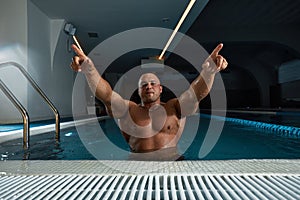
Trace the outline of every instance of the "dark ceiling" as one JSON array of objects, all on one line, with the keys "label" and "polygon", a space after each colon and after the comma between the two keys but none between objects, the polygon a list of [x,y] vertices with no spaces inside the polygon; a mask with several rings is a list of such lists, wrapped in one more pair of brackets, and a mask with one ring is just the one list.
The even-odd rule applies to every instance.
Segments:
[{"label": "dark ceiling", "polygon": [[[300,21],[300,1],[296,0],[267,0],[263,1],[259,0],[212,0],[208,1],[196,1],[194,6],[180,31],[200,43],[209,53],[218,42],[224,42],[224,47],[221,53],[229,59],[231,67],[240,66],[249,59],[256,59],[267,67],[275,68],[281,63],[297,57],[299,57],[300,45],[298,37]],[[145,1],[135,0],[117,1],[101,0],[103,1],[91,0],[82,1],[76,0],[33,0],[31,1],[51,18],[56,19],[63,19],[76,25],[77,29],[77,35],[84,49],[89,52],[100,43],[110,37],[120,32],[135,28],[144,27],[157,27],[173,29],[189,1],[159,0]],[[127,53],[114,62],[111,70],[117,72],[123,72],[138,64],[142,58],[159,54],[162,49],[146,49]],[[167,54],[171,56],[165,61],[176,68],[180,70],[189,70],[185,61],[171,54]],[[99,35],[95,38],[89,37],[88,33],[95,33]],[[122,62],[122,68],[118,67]]]}]

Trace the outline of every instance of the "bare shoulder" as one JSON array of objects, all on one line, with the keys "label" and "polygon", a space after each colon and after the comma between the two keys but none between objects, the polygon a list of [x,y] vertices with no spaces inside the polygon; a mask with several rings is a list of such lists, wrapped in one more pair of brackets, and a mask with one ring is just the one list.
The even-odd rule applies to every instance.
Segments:
[{"label": "bare shoulder", "polygon": [[174,98],[169,100],[164,104],[169,107],[169,106],[173,107],[171,106],[176,106],[179,102],[177,98]]},{"label": "bare shoulder", "polygon": [[128,100],[129,109],[131,107],[137,107],[138,105],[138,104],[132,101]]},{"label": "bare shoulder", "polygon": [[129,100],[125,100],[128,101],[126,103],[128,107],[127,111],[130,111],[131,109],[131,111],[137,108],[138,106],[139,105],[134,102]]},{"label": "bare shoulder", "polygon": [[119,116],[114,118],[122,119],[126,118],[127,114],[128,116],[128,111],[131,111],[138,107],[138,105],[134,102],[129,100],[125,100],[125,103],[123,104],[124,108],[122,112],[122,114],[118,115]]},{"label": "bare shoulder", "polygon": [[164,106],[167,111],[168,113],[168,111],[171,112],[169,111],[175,112],[177,116],[180,116],[180,107],[179,102],[177,98],[173,98],[173,99],[168,100],[165,105],[166,106]]}]

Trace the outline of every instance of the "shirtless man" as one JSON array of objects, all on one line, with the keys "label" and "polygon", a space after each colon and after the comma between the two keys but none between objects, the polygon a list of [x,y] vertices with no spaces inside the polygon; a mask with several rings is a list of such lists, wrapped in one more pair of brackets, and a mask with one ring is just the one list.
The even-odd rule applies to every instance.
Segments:
[{"label": "shirtless man", "polygon": [[120,128],[125,139],[129,145],[132,152],[137,153],[156,152],[154,151],[176,148],[178,141],[180,138],[184,128],[186,116],[194,114],[197,111],[199,102],[210,92],[214,79],[216,73],[226,68],[228,64],[225,58],[219,54],[224,44],[219,44],[205,61],[202,66],[202,70],[199,76],[193,81],[188,89],[178,98],[170,99],[165,103],[161,102],[160,97],[162,91],[162,87],[158,78],[155,74],[151,73],[143,74],[140,78],[138,84],[138,92],[141,99],[141,105],[131,101],[123,99],[118,93],[114,92],[109,84],[98,72],[93,63],[82,51],[78,49],[76,45],[71,45],[77,55],[73,59],[71,66],[73,70],[83,72],[92,91],[98,99],[103,102],[110,116],[118,119]]}]

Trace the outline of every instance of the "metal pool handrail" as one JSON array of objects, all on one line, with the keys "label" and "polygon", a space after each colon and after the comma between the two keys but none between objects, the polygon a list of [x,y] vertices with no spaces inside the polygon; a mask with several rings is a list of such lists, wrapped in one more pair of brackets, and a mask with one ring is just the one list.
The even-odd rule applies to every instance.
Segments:
[{"label": "metal pool handrail", "polygon": [[[60,126],[60,118],[59,113],[55,106],[53,104],[41,89],[37,84],[32,78],[26,70],[19,64],[15,62],[6,62],[0,64],[0,68],[2,68],[8,66],[14,66],[18,68],[31,84],[33,88],[37,91],[46,102],[54,113],[55,114],[56,126],[55,128],[56,132],[56,140],[59,140]],[[20,105],[21,104],[17,104],[18,109],[22,109],[23,106],[19,107]],[[27,144],[27,149],[29,146],[29,144]],[[26,110],[25,111],[27,114]],[[28,141],[28,136],[27,139]],[[29,123],[29,120],[28,121]],[[28,132],[29,134],[29,131]]]},{"label": "metal pool handrail", "polygon": [[22,114],[23,122],[23,148],[26,149],[29,147],[29,126],[30,122],[28,113],[24,107],[13,94],[1,80],[0,81],[0,88],[4,93],[10,100],[20,112]]}]

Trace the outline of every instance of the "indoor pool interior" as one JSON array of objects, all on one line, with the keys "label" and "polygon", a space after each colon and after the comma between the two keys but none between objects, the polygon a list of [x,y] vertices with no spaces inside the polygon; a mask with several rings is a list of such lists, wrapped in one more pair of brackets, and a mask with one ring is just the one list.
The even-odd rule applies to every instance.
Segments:
[{"label": "indoor pool interior", "polygon": [[[57,200],[207,200],[300,200],[300,95],[299,91],[300,85],[300,1],[290,0],[249,1],[231,0],[189,0],[183,1],[165,0],[137,1],[53,0],[49,1],[35,0],[1,1],[0,14],[0,200],[42,200],[46,199]],[[124,138],[116,121],[107,115],[111,111],[116,118],[123,117],[120,121],[125,132],[138,136]],[[177,130],[180,135],[183,128],[182,134],[178,142],[171,137]],[[178,118],[194,112],[197,107],[199,112],[182,120]],[[160,134],[147,140],[143,139],[158,130]],[[150,123],[146,128],[140,126],[150,119]],[[130,116],[135,124],[129,124]]]},{"label": "indoor pool interior", "polygon": [[[30,138],[30,146],[29,150],[23,150],[21,138],[0,143],[1,156],[0,169],[0,197],[4,199],[155,199],[275,199],[299,199],[300,195],[299,159],[300,149],[299,127],[274,124],[249,120],[252,115],[246,115],[248,119],[226,117],[224,128],[216,144],[204,158],[199,158],[198,154],[200,147],[204,141],[203,133],[207,132],[209,121],[225,120],[221,117],[202,114],[191,117],[190,121],[200,117],[200,123],[196,134],[189,134],[190,127],[188,123],[183,135],[179,143],[179,150],[184,156],[184,160],[178,161],[148,161],[128,160],[130,153],[127,144],[121,136],[115,121],[107,117],[95,121],[82,123],[77,126],[73,122],[70,126],[65,126],[63,121],[59,142],[55,138],[54,123],[51,131],[35,135]],[[93,141],[103,152],[95,158],[87,149],[79,137],[82,131],[97,137],[95,131],[99,125],[104,132],[103,139],[97,139]],[[275,120],[277,116],[259,115],[257,113],[253,115],[269,122]],[[121,154],[117,151],[108,149],[107,143],[122,149]],[[286,118],[280,115],[278,123]],[[16,127],[11,128],[11,132],[15,131]],[[290,120],[296,116],[292,117],[288,114]],[[33,130],[37,124],[33,124]]]},{"label": "indoor pool interior", "polygon": [[[194,116],[187,119],[187,125],[179,142],[178,146],[178,150],[185,160],[221,160],[244,159],[300,159],[300,128],[297,113],[293,116],[289,115],[271,115],[253,113],[251,114],[240,114],[240,118],[236,118],[237,114],[235,113],[230,117],[220,119],[216,116],[212,116],[204,114]],[[0,144],[1,160],[21,160],[25,159],[34,160],[93,160],[97,159],[104,160],[128,160],[130,153],[129,147],[120,133],[119,128],[114,120],[110,118],[101,119],[96,122],[92,122],[76,127],[69,127],[61,130],[59,142],[55,140],[55,132],[52,131],[32,136],[30,139],[30,147],[27,151],[22,148],[22,138],[7,141]],[[204,157],[199,157],[199,152],[204,140],[210,120],[225,120],[224,126],[216,143],[210,152]],[[89,151],[88,144],[82,142],[82,139],[78,133],[78,129],[82,135],[88,135],[93,138],[93,143],[96,143],[102,153],[95,158]],[[200,118],[197,133],[192,133],[190,126],[195,118]],[[3,125],[3,131],[18,129],[22,129],[21,125],[12,125],[9,127]],[[99,126],[104,132],[103,136],[98,136]],[[33,123],[32,127],[41,126],[41,123]],[[256,118],[260,120],[259,122],[252,120]],[[45,125],[52,121],[44,121]],[[110,148],[114,146],[118,148]]]}]

